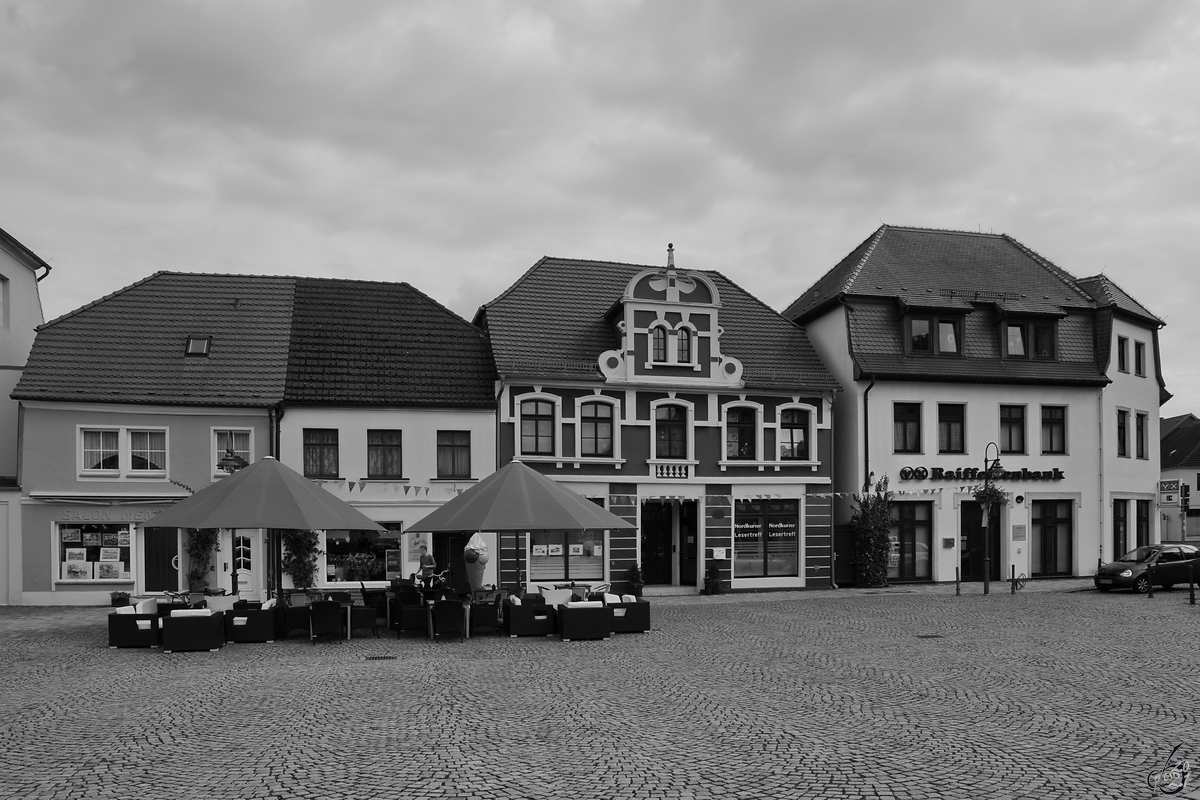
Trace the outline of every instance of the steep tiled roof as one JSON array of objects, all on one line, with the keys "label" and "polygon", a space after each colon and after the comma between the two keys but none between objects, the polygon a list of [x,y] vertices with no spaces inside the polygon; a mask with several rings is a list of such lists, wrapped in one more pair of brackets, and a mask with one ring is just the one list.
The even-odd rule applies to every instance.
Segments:
[{"label": "steep tiled roof", "polygon": [[1164,420],[1160,425],[1161,469],[1194,468],[1200,469],[1200,420],[1191,414]]},{"label": "steep tiled roof", "polygon": [[[280,277],[159,273],[39,327],[29,359],[12,397],[24,400],[72,400],[86,402],[265,406],[277,402],[283,393],[294,280]],[[185,356],[188,336],[213,336],[209,357]]]},{"label": "steep tiled roof", "polygon": [[1104,275],[1099,275],[1079,279],[1077,282],[1083,290],[1093,298],[1099,307],[1109,307],[1133,316],[1157,326],[1163,326],[1164,322],[1148,310],[1108,277]]},{"label": "steep tiled roof", "polygon": [[1092,298],[1076,286],[1073,277],[1027,247],[1006,235],[883,226],[812,286],[785,310],[784,316],[803,323],[807,317],[844,294],[908,299],[948,290],[971,300],[981,295],[1020,305],[1022,311],[1058,311],[1063,306],[1093,308]]},{"label": "steep tiled roof", "polygon": [[[600,353],[620,346],[606,314],[619,302],[630,279],[641,270],[657,268],[643,265],[544,257],[502,294],[479,310],[475,321],[487,327],[499,373],[566,379],[600,379],[597,360]],[[724,331],[720,350],[743,363],[743,378],[749,387],[834,389],[837,385],[816,354],[804,331],[793,325],[717,271],[699,271],[714,282],[721,297],[720,324]]]},{"label": "steep tiled roof", "polygon": [[285,397],[289,402],[389,405],[436,405],[463,407],[494,407],[494,371],[486,338],[483,332],[408,284],[322,279],[297,278]]}]

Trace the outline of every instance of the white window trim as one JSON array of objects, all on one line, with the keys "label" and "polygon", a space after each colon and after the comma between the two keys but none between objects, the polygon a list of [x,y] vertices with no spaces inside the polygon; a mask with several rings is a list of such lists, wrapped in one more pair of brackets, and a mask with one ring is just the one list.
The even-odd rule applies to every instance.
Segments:
[{"label": "white window trim", "polygon": [[[1117,344],[1116,342],[1117,358],[1116,360],[1118,372],[1129,374],[1130,368],[1129,338],[1121,335],[1117,335]],[[1121,367],[1121,361],[1124,361],[1124,368]]]},{"label": "white window trim", "polygon": [[[722,456],[718,463],[723,472],[730,466],[758,466],[760,470],[766,462],[764,458],[764,405],[751,401],[739,400],[726,403],[720,407],[721,429],[721,450]],[[727,422],[728,410],[747,407],[755,412],[755,459],[729,459],[726,455],[728,428]],[[778,447],[775,454],[778,458]]]},{"label": "white window trim", "polygon": [[[650,457],[647,462],[652,465],[661,464],[698,464],[695,460],[695,444],[694,440],[695,430],[694,405],[690,402],[674,398],[664,398],[650,402]],[[686,417],[686,457],[682,459],[663,459],[657,458],[657,422],[656,415],[657,409],[662,406],[678,406],[685,409]]]},{"label": "white window trim", "polygon": [[249,435],[249,455],[248,460],[252,465],[255,461],[254,443],[254,429],[243,427],[215,427],[210,427],[210,464],[212,468],[212,479],[216,480],[227,477],[227,473],[218,470],[215,465],[220,461],[216,437],[217,432],[232,432],[237,433],[244,432]]},{"label": "white window trim", "polygon": [[[1029,404],[1017,402],[1003,402],[996,405],[996,417],[997,427],[996,431],[998,447],[1003,438],[1003,420],[1001,414],[1002,409],[1006,407],[1016,407],[1022,409],[1022,432],[1023,438],[1021,451],[1010,451],[1000,450],[1000,455],[1016,457],[1021,456],[1027,456],[1031,454],[1030,441],[1030,423]],[[1040,416],[1038,420],[1039,426],[1037,430],[1038,438],[1038,450],[1040,454]]]},{"label": "white window trim", "polygon": [[[1124,442],[1121,441],[1120,426],[1116,418],[1113,419],[1114,431],[1116,435],[1117,439],[1116,457],[1123,459],[1133,459],[1134,453],[1132,448],[1131,431],[1135,423],[1135,417],[1131,408],[1121,406],[1117,406],[1115,410],[1119,416],[1120,412],[1125,412],[1125,423]],[[1122,445],[1124,445],[1124,454],[1121,453]]]},{"label": "white window trim", "polygon": [[[1147,352],[1146,343],[1138,340],[1133,340],[1133,363],[1132,368],[1134,376],[1145,378],[1147,375]],[[1141,354],[1140,365],[1138,356],[1139,350]]]},{"label": "white window trim", "polygon": [[[531,392],[514,397],[516,426],[514,432],[514,450],[519,460],[534,459],[542,460],[557,459],[562,458],[562,396],[541,392]],[[550,402],[553,406],[554,419],[552,423],[554,447],[552,454],[527,454],[522,451],[523,403],[530,401],[543,401]]]},{"label": "white window trim", "polygon": [[[589,395],[576,398],[575,403],[575,452],[578,460],[575,465],[578,469],[579,463],[590,463],[594,462],[603,463],[622,462],[620,442],[621,415],[620,410],[620,399],[602,395]],[[613,444],[611,456],[583,456],[582,451],[582,406],[590,403],[599,403],[611,406],[612,410],[612,434]]]},{"label": "white window trim", "polygon": [[[1038,455],[1045,457],[1064,457],[1071,455],[1070,436],[1070,426],[1071,416],[1069,403],[1044,403],[1039,405],[1038,432]],[[1043,423],[1041,411],[1046,408],[1063,408],[1063,438],[1064,450],[1060,453],[1049,453],[1041,451],[1042,428]]]},{"label": "white window trim", "polygon": [[[138,425],[125,426],[76,424],[76,452],[77,474],[80,479],[151,481],[166,481],[170,471],[170,427]],[[110,431],[117,432],[118,446],[118,468],[114,470],[106,469],[84,469],[84,431]],[[165,441],[166,467],[161,470],[133,470],[130,436],[134,432],[163,432]]]},{"label": "white window trim", "polygon": [[[673,328],[665,320],[659,319],[649,325],[647,329],[647,360],[645,367],[650,369],[656,366],[669,366],[690,368],[694,371],[700,371],[702,366],[699,360],[698,348],[700,333],[694,325],[686,320],[681,321],[678,325]],[[655,361],[653,342],[654,331],[661,328],[665,332],[666,346],[666,361]],[[678,332],[682,330],[686,330],[691,338],[691,345],[689,351],[690,361],[678,361]]]},{"label": "white window trim", "polygon": [[[815,466],[820,464],[820,458],[817,448],[817,438],[815,434],[818,417],[817,408],[810,404],[792,402],[779,405],[775,408],[776,421],[773,425],[763,427],[774,427],[777,431],[775,439],[775,461],[784,465],[807,466]],[[807,411],[809,415],[809,423],[806,433],[809,450],[809,460],[784,459],[781,455],[782,444],[779,432],[783,430],[782,423],[782,412],[791,410]]]}]

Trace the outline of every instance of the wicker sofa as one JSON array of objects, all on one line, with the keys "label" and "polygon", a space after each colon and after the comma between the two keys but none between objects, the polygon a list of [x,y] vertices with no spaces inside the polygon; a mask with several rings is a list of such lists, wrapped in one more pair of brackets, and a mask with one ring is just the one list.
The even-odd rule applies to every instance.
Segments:
[{"label": "wicker sofa", "polygon": [[122,607],[109,614],[109,648],[128,647],[158,647],[161,643],[161,631],[157,599],[151,598],[139,602],[135,605]]},{"label": "wicker sofa", "polygon": [[524,603],[517,598],[511,597],[505,599],[503,616],[504,628],[510,637],[525,636],[549,636],[554,634],[556,629],[556,612],[553,607],[542,603],[538,604]]},{"label": "wicker sofa", "polygon": [[225,645],[225,612],[208,609],[173,610],[171,615],[162,619],[162,646],[165,652],[209,650],[215,652]]},{"label": "wicker sofa", "polygon": [[612,628],[614,633],[639,632],[648,632],[650,628],[650,603],[642,599],[628,600],[623,599],[622,602],[608,604],[613,612]]},{"label": "wicker sofa", "polygon": [[575,601],[561,604],[557,608],[558,631],[563,641],[587,639],[607,639],[612,635],[613,610],[600,601]]},{"label": "wicker sofa", "polygon": [[244,608],[236,606],[225,614],[225,635],[228,643],[273,642],[282,636],[284,623],[282,609],[269,600],[268,605],[257,608]]}]

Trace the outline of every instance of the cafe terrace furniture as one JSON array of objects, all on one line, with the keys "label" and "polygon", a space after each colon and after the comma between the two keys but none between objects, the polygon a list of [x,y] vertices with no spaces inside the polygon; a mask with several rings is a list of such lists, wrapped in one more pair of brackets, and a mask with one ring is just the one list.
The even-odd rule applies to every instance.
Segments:
[{"label": "cafe terrace furniture", "polygon": [[556,613],[554,608],[543,603],[526,603],[516,597],[509,597],[504,601],[503,614],[504,628],[510,637],[525,636],[549,636],[554,634],[555,628]]},{"label": "cafe terrace furniture", "polygon": [[[398,628],[398,635],[406,631],[424,630],[425,616],[424,602],[421,592],[414,587],[407,587],[397,590],[395,597],[389,598],[387,604],[388,626]],[[418,615],[421,619],[419,625],[413,621]],[[403,627],[406,621],[410,623],[408,627]],[[405,609],[409,610],[406,617]]]},{"label": "cafe terrace furniture", "polygon": [[271,642],[282,637],[283,613],[284,609],[276,605],[273,599],[257,608],[235,606],[231,611],[226,613],[226,640],[230,643]]},{"label": "cafe terrace furniture", "polygon": [[493,629],[501,633],[502,623],[503,602],[506,592],[498,590],[476,592],[472,602],[469,616],[470,620],[470,635],[475,635],[477,631],[485,629]]},{"label": "cafe terrace furniture", "polygon": [[621,602],[610,602],[606,603],[613,613],[612,628],[614,633],[639,632],[648,632],[650,628],[650,605],[648,601],[630,597],[627,601],[623,598]]},{"label": "cafe terrace furniture", "polygon": [[587,639],[605,639],[610,638],[612,631],[613,610],[600,601],[573,601],[561,604],[557,608],[557,618],[558,630],[563,641]]},{"label": "cafe terrace furniture", "polygon": [[378,609],[373,605],[351,605],[349,609],[350,613],[350,621],[347,633],[351,634],[353,630],[368,629],[374,632],[375,637],[379,639],[378,624]]},{"label": "cafe terrace furniture", "polygon": [[128,605],[117,609],[108,616],[109,648],[128,647],[158,647],[161,642],[161,633],[157,599],[150,598],[133,605]]},{"label": "cafe terrace furniture", "polygon": [[433,633],[435,638],[440,639],[456,635],[461,642],[467,633],[469,606],[459,599],[442,599],[434,602],[432,608]]},{"label": "cafe terrace furniture", "polygon": [[309,597],[303,593],[292,593],[281,607],[281,627],[278,632],[281,638],[285,638],[290,632],[300,630],[304,631],[306,635],[310,635],[309,610]]},{"label": "cafe terrace furniture", "polygon": [[314,645],[317,637],[329,635],[340,638],[342,634],[346,616],[341,603],[335,600],[317,600],[310,603],[309,608],[310,639]]},{"label": "cafe terrace furniture", "polygon": [[162,619],[162,647],[164,652],[209,650],[215,652],[225,645],[225,612],[208,609],[185,609],[172,611],[170,615]]}]

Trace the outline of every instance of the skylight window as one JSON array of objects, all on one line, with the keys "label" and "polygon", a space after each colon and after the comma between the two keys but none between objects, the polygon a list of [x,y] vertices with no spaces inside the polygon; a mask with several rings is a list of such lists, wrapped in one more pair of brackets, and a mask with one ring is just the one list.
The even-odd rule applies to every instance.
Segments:
[{"label": "skylight window", "polygon": [[187,340],[185,355],[205,357],[209,355],[212,337],[189,336]]}]

